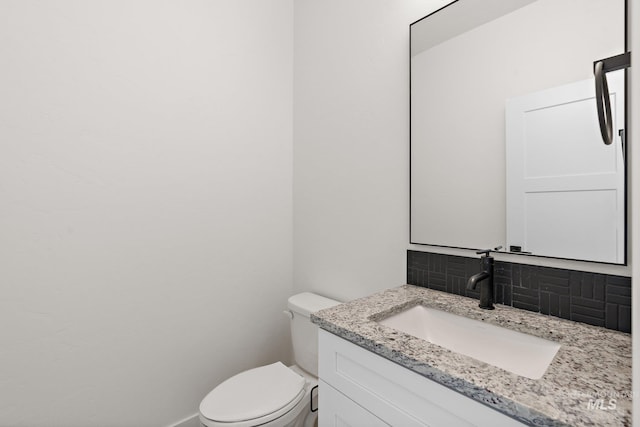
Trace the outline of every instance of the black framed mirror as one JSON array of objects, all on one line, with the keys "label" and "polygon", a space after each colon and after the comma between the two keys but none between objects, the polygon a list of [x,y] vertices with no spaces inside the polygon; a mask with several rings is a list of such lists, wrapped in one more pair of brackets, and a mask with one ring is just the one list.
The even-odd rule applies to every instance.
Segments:
[{"label": "black framed mirror", "polygon": [[473,249],[502,247],[506,251],[518,254],[626,265],[626,179],[625,146],[627,89],[625,68],[607,74],[613,139],[610,145],[603,144],[598,119],[594,73],[594,61],[627,53],[626,0],[458,0],[411,24],[411,147],[410,244]]}]

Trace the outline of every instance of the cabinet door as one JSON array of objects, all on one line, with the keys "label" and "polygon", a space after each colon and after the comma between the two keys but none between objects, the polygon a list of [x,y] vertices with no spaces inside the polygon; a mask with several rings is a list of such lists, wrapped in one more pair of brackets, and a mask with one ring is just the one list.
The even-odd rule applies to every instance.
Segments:
[{"label": "cabinet door", "polygon": [[345,396],[323,381],[319,381],[319,409],[318,427],[388,427],[388,425],[378,418]]},{"label": "cabinet door", "polygon": [[[480,426],[501,427],[523,427],[522,423],[461,394],[325,331],[319,330],[319,373],[320,379],[389,425],[400,427],[441,427],[445,426],[466,427]],[[329,405],[323,405],[321,412],[325,411]]]}]

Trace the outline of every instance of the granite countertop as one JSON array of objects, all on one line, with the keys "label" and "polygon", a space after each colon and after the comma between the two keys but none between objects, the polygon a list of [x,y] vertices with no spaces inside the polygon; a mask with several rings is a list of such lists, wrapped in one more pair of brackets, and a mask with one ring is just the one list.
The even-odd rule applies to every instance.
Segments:
[{"label": "granite countertop", "polygon": [[[478,309],[478,300],[406,284],[312,314],[311,319],[322,328],[426,377],[511,416],[526,424],[552,426],[631,426],[631,335],[500,305],[493,311]],[[535,380],[523,377],[379,324],[376,321],[418,304],[471,318],[558,342],[561,346],[549,367],[541,379]]]}]

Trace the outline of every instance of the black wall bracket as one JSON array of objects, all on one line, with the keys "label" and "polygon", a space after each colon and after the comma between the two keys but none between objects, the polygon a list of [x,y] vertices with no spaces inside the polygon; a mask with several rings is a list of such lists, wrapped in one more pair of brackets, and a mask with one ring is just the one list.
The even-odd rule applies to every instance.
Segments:
[{"label": "black wall bracket", "polygon": [[631,53],[627,52],[622,54],[596,61],[593,63],[595,79],[596,102],[601,134],[603,141],[606,145],[610,145],[613,141],[613,129],[611,107],[606,73],[623,69],[630,67],[631,63]]}]

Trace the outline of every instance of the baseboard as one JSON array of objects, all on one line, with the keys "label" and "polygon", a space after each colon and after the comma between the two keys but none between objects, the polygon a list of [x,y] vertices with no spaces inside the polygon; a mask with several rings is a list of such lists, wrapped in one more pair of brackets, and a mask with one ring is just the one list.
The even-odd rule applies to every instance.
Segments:
[{"label": "baseboard", "polygon": [[190,416],[176,423],[169,426],[170,427],[201,427],[201,424],[199,420],[199,414],[197,413],[195,414]]}]

